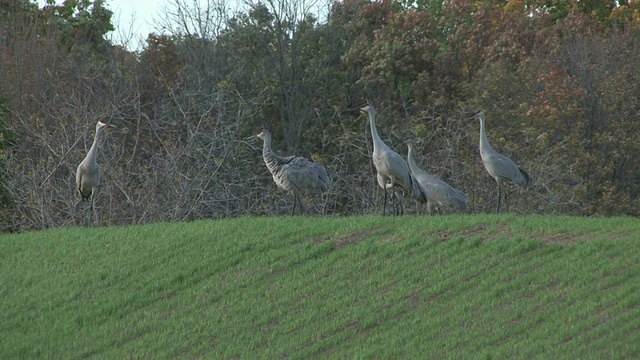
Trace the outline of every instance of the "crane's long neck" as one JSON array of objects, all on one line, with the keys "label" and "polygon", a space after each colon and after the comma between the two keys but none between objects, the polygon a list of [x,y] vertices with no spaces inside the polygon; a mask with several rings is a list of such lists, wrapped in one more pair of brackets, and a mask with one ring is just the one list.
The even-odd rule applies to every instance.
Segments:
[{"label": "crane's long neck", "polygon": [[271,145],[271,139],[269,135],[263,139],[263,159],[268,169],[272,172],[276,170],[281,164],[280,156],[279,157],[273,153]]},{"label": "crane's long neck", "polygon": [[97,127],[93,143],[91,147],[86,156],[85,161],[92,163],[97,163],[97,154],[99,139],[101,132],[102,128],[101,127]]},{"label": "crane's long neck", "polygon": [[375,115],[373,110],[372,110],[368,112],[371,131],[372,135],[374,150],[375,153],[376,149],[382,148],[385,146],[381,139],[380,138],[377,131],[375,121]]},{"label": "crane's long neck", "polygon": [[408,149],[407,159],[408,165],[411,171],[415,171],[414,170],[417,166],[414,161],[413,156],[413,152],[412,145],[407,143]]},{"label": "crane's long neck", "polygon": [[486,135],[485,128],[485,121],[483,117],[480,117],[480,138],[479,145],[481,153],[482,154],[488,151],[488,152],[492,152],[493,150],[490,144]]}]

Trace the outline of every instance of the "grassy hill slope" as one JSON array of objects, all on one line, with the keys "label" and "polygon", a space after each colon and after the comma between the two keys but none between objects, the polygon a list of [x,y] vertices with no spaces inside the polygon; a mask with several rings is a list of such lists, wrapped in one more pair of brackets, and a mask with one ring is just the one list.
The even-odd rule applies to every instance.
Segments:
[{"label": "grassy hill slope", "polygon": [[333,218],[310,217],[248,218],[111,228],[73,228],[0,236],[0,358],[230,358],[309,358],[313,357],[360,358],[639,358],[640,354],[640,221],[629,218],[593,218],[520,216],[462,215],[439,217],[355,217]]}]

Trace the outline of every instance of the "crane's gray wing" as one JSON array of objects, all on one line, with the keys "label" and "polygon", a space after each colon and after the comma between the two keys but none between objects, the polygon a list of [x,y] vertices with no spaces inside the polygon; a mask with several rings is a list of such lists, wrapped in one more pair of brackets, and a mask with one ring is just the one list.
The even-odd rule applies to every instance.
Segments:
[{"label": "crane's gray wing", "polygon": [[529,175],[526,171],[519,167],[518,168],[518,169],[522,175],[524,180],[524,185],[520,184],[525,187],[528,186],[531,180]]},{"label": "crane's gray wing", "polygon": [[292,160],[296,158],[295,154],[290,156],[283,157],[279,156],[278,156],[281,162],[284,164],[291,162]]},{"label": "crane's gray wing", "polygon": [[418,181],[422,183],[431,182],[438,180],[437,177],[434,176],[417,166],[412,166],[410,162],[409,165],[411,172]]},{"label": "crane's gray wing", "polygon": [[467,208],[468,202],[465,194],[454,188],[445,182],[439,179],[435,179],[426,183],[424,186],[427,190],[428,197],[429,201],[437,203],[440,206],[451,208],[461,211]]},{"label": "crane's gray wing", "polygon": [[78,189],[79,189],[81,184],[82,178],[82,163],[78,165],[76,173],[76,184]]},{"label": "crane's gray wing", "polygon": [[426,198],[430,213],[433,206],[454,208],[461,211],[466,208],[468,202],[465,195],[437,177],[429,173],[418,166],[413,159],[412,154],[412,148],[409,144],[408,161],[408,166],[413,176],[425,192]]},{"label": "crane's gray wing", "polygon": [[330,183],[328,176],[325,169],[322,165],[316,164],[306,158],[300,157],[295,157],[283,166],[281,170],[286,180],[294,190],[299,191],[307,191],[317,189],[325,191],[328,190]]},{"label": "crane's gray wing", "polygon": [[401,186],[406,191],[410,191],[411,186],[411,182],[408,165],[404,159],[397,153],[390,149],[385,149],[372,158],[378,173],[382,175],[384,181],[389,181],[390,177],[395,177],[395,185]]},{"label": "crane's gray wing", "polygon": [[456,209],[462,211],[467,207],[468,201],[464,193],[456,189],[437,177],[427,172],[416,165],[412,165],[409,163],[411,171],[414,177],[425,191],[428,202],[437,204],[437,205]]},{"label": "crane's gray wing", "polygon": [[483,160],[484,166],[491,176],[505,178],[511,180],[522,178],[522,175],[519,170],[516,164],[505,156],[497,153],[490,156]]},{"label": "crane's gray wing", "polygon": [[77,187],[83,198],[87,198],[91,196],[94,187],[98,186],[100,184],[101,176],[100,166],[97,163],[89,164],[83,162],[77,167],[76,177],[76,181]]},{"label": "crane's gray wing", "polygon": [[277,165],[281,166],[289,163],[297,157],[294,155],[284,157],[282,156],[276,155],[276,154],[272,152],[271,154],[271,158],[274,160]]}]

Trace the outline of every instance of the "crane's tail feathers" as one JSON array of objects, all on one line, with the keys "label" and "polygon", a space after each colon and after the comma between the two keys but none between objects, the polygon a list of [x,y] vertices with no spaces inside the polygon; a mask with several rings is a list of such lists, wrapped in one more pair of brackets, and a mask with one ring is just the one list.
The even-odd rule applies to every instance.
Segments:
[{"label": "crane's tail feathers", "polygon": [[522,168],[518,167],[518,169],[522,175],[525,181],[524,182],[523,187],[527,188],[530,182],[530,177],[528,173],[524,170]]},{"label": "crane's tail feathers", "polygon": [[320,187],[324,192],[328,191],[331,187],[332,182],[327,173],[325,168],[321,165],[317,165],[318,173],[318,178],[320,182]]},{"label": "crane's tail feathers", "polygon": [[453,200],[454,208],[459,211],[465,211],[468,205],[468,200],[466,196],[463,192],[458,192],[454,198]]}]

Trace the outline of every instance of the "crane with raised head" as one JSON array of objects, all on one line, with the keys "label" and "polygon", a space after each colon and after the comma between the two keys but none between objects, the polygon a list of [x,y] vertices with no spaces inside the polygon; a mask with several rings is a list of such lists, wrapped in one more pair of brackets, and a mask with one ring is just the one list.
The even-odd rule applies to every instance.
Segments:
[{"label": "crane with raised head", "polygon": [[[282,157],[275,154],[272,149],[272,137],[269,131],[265,129],[256,136],[263,140],[263,159],[277,186],[287,191],[293,195],[293,203],[291,213],[292,217],[295,212],[295,207],[299,199],[301,193],[318,190],[325,192],[330,188],[330,181],[325,169],[322,165],[317,164],[303,157],[292,156]],[[300,206],[302,209],[302,202]]]},{"label": "crane with raised head", "polygon": [[397,214],[395,202],[398,200],[400,212],[402,212],[402,206],[400,196],[396,194],[396,187],[401,188],[403,193],[422,202],[426,202],[426,198],[425,190],[421,188],[417,181],[413,177],[410,172],[407,163],[399,154],[388,147],[381,139],[377,132],[375,120],[375,110],[373,106],[368,105],[360,108],[360,111],[368,114],[369,121],[373,143],[373,147],[372,160],[377,172],[376,178],[379,186],[383,188],[384,193],[383,210],[383,217],[385,213],[387,190],[392,191],[392,200],[394,204],[394,212]]},{"label": "crane with raised head", "polygon": [[[95,190],[97,186],[99,186],[101,178],[101,173],[100,166],[97,162],[97,156],[99,139],[102,129],[106,127],[114,127],[111,125],[99,120],[96,125],[96,130],[93,143],[83,161],[78,165],[76,173],[76,185],[81,197],[83,203],[84,223],[85,226],[91,225],[93,221]],[[86,201],[90,203],[88,219],[87,218]]]},{"label": "crane with raised head", "polygon": [[418,166],[413,157],[413,142],[409,140],[405,142],[408,148],[407,160],[410,171],[414,177],[426,192],[427,198],[427,209],[430,215],[435,210],[439,212],[444,208],[451,209],[458,211],[463,211],[467,208],[468,202],[467,198],[464,193],[459,190],[454,188],[439,178],[427,172]]},{"label": "crane with raised head", "polygon": [[483,111],[477,111],[476,116],[480,122],[480,136],[479,145],[481,158],[486,171],[496,180],[498,189],[498,199],[496,213],[500,213],[500,203],[502,194],[504,193],[505,204],[508,210],[507,194],[504,191],[503,184],[503,180],[511,181],[526,189],[530,181],[530,178],[526,171],[519,167],[511,160],[507,157],[495,151],[489,143],[485,129],[485,116]]}]

